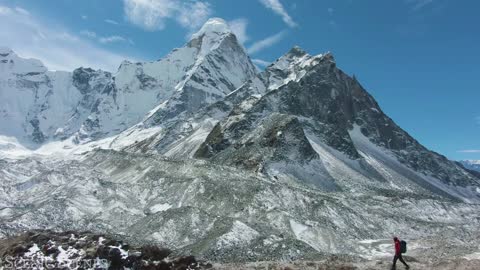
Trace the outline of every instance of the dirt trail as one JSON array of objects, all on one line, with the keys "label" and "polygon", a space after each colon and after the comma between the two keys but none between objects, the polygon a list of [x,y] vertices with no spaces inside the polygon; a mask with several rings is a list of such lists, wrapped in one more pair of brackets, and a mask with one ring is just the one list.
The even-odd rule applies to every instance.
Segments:
[{"label": "dirt trail", "polygon": [[[355,263],[343,262],[322,261],[316,262],[295,262],[289,263],[267,262],[262,262],[242,264],[215,264],[212,269],[219,270],[299,270],[391,270],[391,261],[383,260],[378,260],[376,261],[371,261]],[[432,262],[410,262],[410,270],[480,270],[480,260],[455,259]],[[405,269],[404,265],[397,265],[396,269],[400,270]]]}]

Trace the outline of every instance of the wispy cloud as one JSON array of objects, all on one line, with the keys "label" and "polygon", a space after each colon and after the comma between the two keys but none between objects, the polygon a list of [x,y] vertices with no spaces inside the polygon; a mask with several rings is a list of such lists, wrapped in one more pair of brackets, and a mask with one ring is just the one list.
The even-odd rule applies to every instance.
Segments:
[{"label": "wispy cloud", "polygon": [[124,37],[113,35],[115,36],[110,36],[98,38],[101,43],[110,43],[119,42],[123,42],[127,41]]},{"label": "wispy cloud", "polygon": [[253,63],[263,67],[267,66],[271,64],[271,62],[266,61],[259,59],[252,59],[252,61]]},{"label": "wispy cloud", "polygon": [[16,7],[15,10],[19,13],[25,15],[30,15],[30,13],[26,10],[20,7]]},{"label": "wispy cloud", "polygon": [[13,10],[11,8],[4,6],[0,6],[0,15],[7,15],[12,14]]},{"label": "wispy cloud", "polygon": [[176,18],[177,22],[184,27],[192,30],[202,26],[205,21],[210,17],[213,12],[210,7],[210,4],[207,2],[196,1],[192,3],[185,3],[177,5],[177,13]]},{"label": "wispy cloud", "polygon": [[431,4],[435,1],[433,0],[405,0],[408,5],[410,5],[411,11],[413,12],[418,11]]},{"label": "wispy cloud", "polygon": [[103,44],[113,43],[120,42],[127,42],[132,45],[135,43],[130,39],[122,36],[116,35],[107,36],[101,37],[103,36],[98,36],[97,33],[94,32],[89,30],[84,30],[80,31],[80,34],[87,37],[91,39],[94,39]]},{"label": "wispy cloud", "polygon": [[88,18],[88,16],[86,15],[81,15],[81,17],[83,20],[87,20]]},{"label": "wispy cloud", "polygon": [[134,43],[131,39],[116,35],[114,35],[112,36],[100,37],[99,40],[99,42],[105,44],[109,43],[126,42],[133,45]]},{"label": "wispy cloud", "polygon": [[100,68],[106,70],[116,70],[119,64],[126,59],[134,60],[124,55],[117,54],[98,47],[82,37],[84,35],[76,35],[71,33],[59,25],[47,24],[33,16],[21,11],[5,6],[0,6],[0,39],[3,45],[9,47],[22,57],[40,59],[49,69],[60,70],[72,70],[80,66],[96,68]]},{"label": "wispy cloud", "polygon": [[244,18],[240,18],[228,22],[228,24],[235,35],[239,41],[242,44],[249,40],[249,37],[247,33],[248,20]]},{"label": "wispy cloud", "polygon": [[208,2],[192,0],[192,1],[183,2],[175,0],[124,0],[124,12],[128,20],[135,25],[139,26],[146,30],[151,31],[161,30],[165,28],[166,21],[170,19],[175,21],[183,27],[191,30],[199,27],[210,17],[213,12]]},{"label": "wispy cloud", "polygon": [[119,25],[120,24],[116,21],[111,19],[105,19],[104,21],[109,24],[115,25]]},{"label": "wispy cloud", "polygon": [[247,49],[248,53],[253,54],[262,50],[268,48],[272,46],[281,40],[286,35],[286,31],[283,31],[273,35],[261,40],[254,43]]},{"label": "wispy cloud", "polygon": [[480,150],[474,149],[469,149],[465,150],[460,150],[456,152],[463,153],[480,153]]},{"label": "wispy cloud", "polygon": [[327,9],[327,11],[329,14],[331,18],[328,23],[332,28],[337,28],[338,26],[336,20],[334,18],[334,14],[335,10],[331,7]]},{"label": "wispy cloud", "polygon": [[87,30],[82,30],[80,33],[80,34],[90,38],[96,38],[96,36],[97,36],[95,32]]},{"label": "wispy cloud", "polygon": [[293,28],[297,26],[297,24],[287,12],[284,7],[280,2],[280,0],[260,0],[261,3],[266,7],[271,10],[278,15],[282,17],[282,19],[288,26]]}]

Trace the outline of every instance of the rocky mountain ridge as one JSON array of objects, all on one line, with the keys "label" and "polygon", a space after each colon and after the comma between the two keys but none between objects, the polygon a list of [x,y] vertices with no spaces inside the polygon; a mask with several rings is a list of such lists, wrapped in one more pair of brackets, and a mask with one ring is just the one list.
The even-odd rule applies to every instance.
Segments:
[{"label": "rocky mountain ridge", "polygon": [[468,169],[477,170],[475,171],[480,171],[480,161],[478,160],[463,160],[459,162]]},{"label": "rocky mountain ridge", "polygon": [[184,47],[176,49],[164,58],[154,62],[138,63],[123,62],[115,74],[88,68],[80,68],[71,72],[50,72],[37,60],[29,60],[18,57],[12,50],[2,49],[0,68],[0,90],[2,113],[0,120],[1,134],[14,137],[27,146],[33,148],[50,141],[72,139],[78,144],[115,135],[145,120],[143,124],[152,125],[159,121],[174,117],[181,113],[191,113],[203,105],[211,103],[223,97],[237,88],[256,73],[255,68],[233,34],[221,19],[211,19],[204,26]]}]

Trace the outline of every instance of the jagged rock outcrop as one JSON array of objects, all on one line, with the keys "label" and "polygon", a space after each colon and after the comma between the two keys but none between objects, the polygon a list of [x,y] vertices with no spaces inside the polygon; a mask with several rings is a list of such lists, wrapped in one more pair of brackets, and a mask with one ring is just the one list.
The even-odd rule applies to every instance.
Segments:
[{"label": "jagged rock outcrop", "polygon": [[153,245],[133,246],[115,236],[109,236],[85,232],[77,232],[73,231],[59,232],[44,230],[34,230],[0,240],[0,259],[2,263],[2,267],[11,268],[50,269],[123,269],[127,268],[134,269],[157,269],[168,270],[207,269],[212,267],[211,263],[199,262],[192,256],[173,256],[170,250]]}]

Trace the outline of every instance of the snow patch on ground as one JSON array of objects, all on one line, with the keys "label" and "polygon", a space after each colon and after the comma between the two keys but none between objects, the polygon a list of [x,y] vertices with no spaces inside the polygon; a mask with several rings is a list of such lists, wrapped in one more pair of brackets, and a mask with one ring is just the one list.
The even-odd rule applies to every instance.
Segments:
[{"label": "snow patch on ground", "polygon": [[325,250],[329,250],[332,252],[336,252],[337,248],[335,243],[338,242],[335,238],[335,236],[331,235],[328,231],[323,229],[317,225],[318,226],[312,226],[303,224],[293,219],[290,219],[290,227],[292,231],[298,240],[303,242],[307,244],[313,248],[318,251]]},{"label": "snow patch on ground", "polygon": [[393,241],[389,239],[367,239],[365,240],[358,241],[358,247],[360,256],[366,259],[376,259],[380,258],[391,257],[393,254],[394,245],[393,247]]},{"label": "snow patch on ground", "polygon": [[235,247],[233,246],[245,245],[249,243],[259,236],[259,233],[245,224],[239,221],[235,221],[230,231],[218,238],[217,244],[216,245],[218,249]]},{"label": "snow patch on ground", "polygon": [[474,252],[476,253],[469,254],[463,257],[464,258],[468,260],[480,260],[480,252]]},{"label": "snow patch on ground", "polygon": [[122,245],[117,245],[119,246],[108,246],[113,249],[118,249],[120,252],[121,257],[124,259],[126,259],[128,256],[128,251],[124,250],[122,247]]},{"label": "snow patch on ground", "polygon": [[154,205],[151,207],[150,208],[151,213],[152,213],[162,212],[167,210],[173,207],[171,206],[173,205],[171,205],[167,203],[162,203],[164,204],[158,204]]},{"label": "snow patch on ground", "polygon": [[0,157],[1,159],[10,158],[21,158],[29,156],[32,154],[32,151],[23,146],[15,137],[11,137],[2,135],[0,135]]},{"label": "snow patch on ground", "polygon": [[23,255],[26,256],[31,256],[35,254],[40,251],[40,249],[37,244],[35,244]]}]

